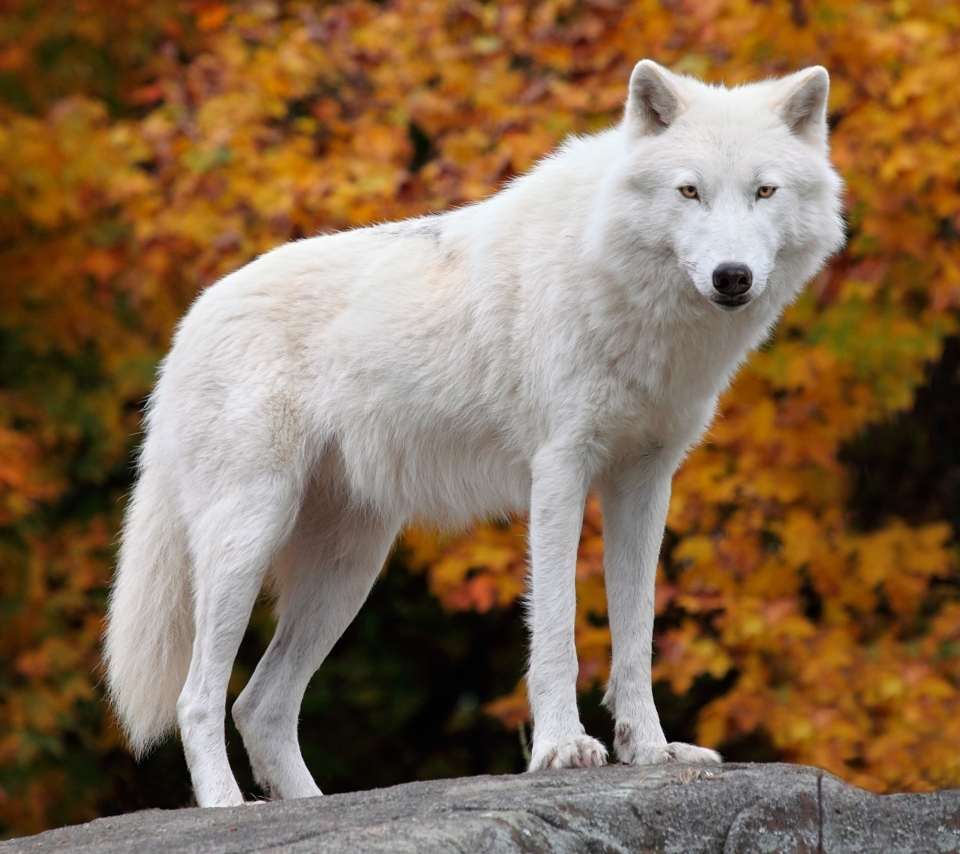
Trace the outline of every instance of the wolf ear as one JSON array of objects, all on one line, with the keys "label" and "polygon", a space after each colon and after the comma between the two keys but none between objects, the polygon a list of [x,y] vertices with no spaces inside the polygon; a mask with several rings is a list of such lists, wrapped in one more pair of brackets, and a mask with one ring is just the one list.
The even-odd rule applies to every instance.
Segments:
[{"label": "wolf ear", "polygon": [[826,113],[829,90],[829,74],[823,66],[814,66],[790,76],[783,81],[782,98],[777,107],[777,113],[793,134],[812,144],[825,144],[827,132]]},{"label": "wolf ear", "polygon": [[659,134],[669,127],[681,112],[683,108],[674,77],[669,71],[651,60],[641,60],[635,67],[631,75],[625,117],[627,124],[636,135]]}]

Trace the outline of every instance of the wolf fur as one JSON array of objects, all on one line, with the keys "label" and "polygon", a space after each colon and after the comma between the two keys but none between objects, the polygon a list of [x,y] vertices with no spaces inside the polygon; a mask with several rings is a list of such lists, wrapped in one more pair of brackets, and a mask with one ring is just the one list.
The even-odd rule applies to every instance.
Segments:
[{"label": "wolf fur", "polygon": [[615,752],[624,763],[718,762],[715,751],[665,740],[650,688],[655,573],[674,471],[713,417],[718,397],[747,353],[766,337],[783,309],[842,243],[839,179],[828,161],[826,114],[828,74],[819,66],[776,80],[730,89],[706,85],[645,60],[635,66],[622,122],[599,135],[571,139],[532,171],[482,203],[434,216],[293,242],[267,253],[205,291],[182,320],[150,401],[137,483],[127,513],[106,638],[109,693],[135,753],[142,754],[178,722],[199,805],[242,804],[224,746],[227,679],[251,610],[269,570],[278,584],[278,625],[270,646],[232,711],[258,780],[274,799],[321,794],[298,750],[297,712],[308,681],[362,605],[400,529],[416,520],[449,526],[508,511],[530,511],[530,653],[527,685],[534,723],[531,769],[601,765],[608,752],[580,724],[576,701],[575,564],[585,498],[592,488],[601,497],[613,660],[605,701],[616,720]]}]

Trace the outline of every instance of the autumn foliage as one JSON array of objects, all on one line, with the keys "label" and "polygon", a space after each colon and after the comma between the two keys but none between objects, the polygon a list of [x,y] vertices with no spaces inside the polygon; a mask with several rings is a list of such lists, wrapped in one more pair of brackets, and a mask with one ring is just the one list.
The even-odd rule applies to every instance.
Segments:
[{"label": "autumn foliage", "polygon": [[[95,815],[110,772],[90,758],[119,750],[119,735],[101,699],[98,644],[118,525],[144,398],[177,320],[198,291],[259,253],[297,237],[450,208],[488,195],[569,135],[616,122],[633,62],[647,56],[682,72],[731,84],[820,64],[830,69],[833,159],[846,181],[849,246],[807,290],[722,400],[720,417],[676,477],[657,595],[656,678],[670,695],[699,697],[692,736],[737,758],[760,743],[763,757],[814,764],[875,791],[921,790],[960,785],[960,574],[954,526],[943,513],[882,512],[868,525],[852,510],[857,474],[848,449],[908,408],[956,327],[960,302],[960,7],[951,0],[542,0],[527,3],[451,0],[191,2],[187,0],[0,0],[0,829],[19,834]],[[414,531],[399,554],[450,612],[514,608],[524,589],[524,528],[516,519],[444,539]],[[609,661],[599,510],[590,500],[580,549],[578,635],[583,690],[604,682]],[[486,707],[512,728],[527,716],[522,686]]]}]

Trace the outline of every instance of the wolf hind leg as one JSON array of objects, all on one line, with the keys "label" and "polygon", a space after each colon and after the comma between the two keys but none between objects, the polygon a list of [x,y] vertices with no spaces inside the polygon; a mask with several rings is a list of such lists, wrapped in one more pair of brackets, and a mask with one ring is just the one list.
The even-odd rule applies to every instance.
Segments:
[{"label": "wolf hind leg", "polygon": [[316,487],[305,505],[288,544],[274,568],[280,587],[277,630],[253,675],[231,711],[243,739],[257,781],[273,799],[294,799],[322,794],[302,759],[297,732],[299,710],[307,684],[361,607],[383,565],[400,527],[366,510],[346,507],[346,503],[321,494]]},{"label": "wolf hind leg", "polygon": [[195,559],[194,590],[195,634],[189,670],[177,703],[177,716],[197,802],[201,807],[242,805],[243,798],[229,765],[225,742],[226,693],[232,665],[268,567],[293,526],[302,496],[296,477],[260,476],[241,478],[220,490],[224,494],[195,515],[189,531],[191,551]]}]

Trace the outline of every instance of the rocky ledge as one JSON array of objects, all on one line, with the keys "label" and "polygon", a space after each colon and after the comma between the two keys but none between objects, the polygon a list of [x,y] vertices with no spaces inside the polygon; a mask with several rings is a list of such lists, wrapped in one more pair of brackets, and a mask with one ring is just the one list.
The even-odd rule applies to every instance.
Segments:
[{"label": "rocky ledge", "polygon": [[733,765],[719,766],[610,767],[507,776],[467,778],[414,783],[384,789],[295,801],[216,809],[149,810],[0,843],[0,853],[83,852],[87,854],[226,854],[236,852],[391,854],[443,852],[548,852],[562,854],[577,852],[674,852],[678,854],[798,853],[960,854],[960,790],[879,796],[857,789],[820,770],[799,765]]}]

